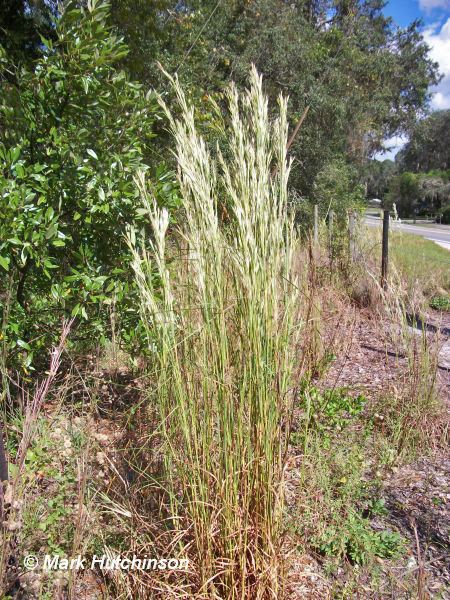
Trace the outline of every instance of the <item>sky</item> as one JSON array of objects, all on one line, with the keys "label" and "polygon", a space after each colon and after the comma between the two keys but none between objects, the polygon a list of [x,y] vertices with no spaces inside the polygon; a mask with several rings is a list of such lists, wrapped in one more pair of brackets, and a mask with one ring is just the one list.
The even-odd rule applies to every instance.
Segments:
[{"label": "sky", "polygon": [[[423,22],[423,33],[425,40],[430,47],[430,52],[432,59],[439,63],[443,79],[438,85],[432,89],[433,94],[431,105],[431,110],[450,109],[450,0],[389,0],[384,10],[385,14],[390,15],[399,26],[406,26],[415,19],[420,18]],[[388,158],[393,159],[406,140],[399,137],[389,139],[384,145],[390,150],[375,157],[382,160]]]}]

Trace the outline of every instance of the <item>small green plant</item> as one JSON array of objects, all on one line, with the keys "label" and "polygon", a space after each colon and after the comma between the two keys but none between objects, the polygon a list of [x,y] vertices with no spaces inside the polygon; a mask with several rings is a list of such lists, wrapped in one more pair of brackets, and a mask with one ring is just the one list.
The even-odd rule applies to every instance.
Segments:
[{"label": "small green plant", "polygon": [[397,531],[384,530],[375,534],[373,539],[374,549],[374,554],[381,558],[391,559],[400,556],[404,551],[406,547],[406,541]]},{"label": "small green plant", "polygon": [[361,414],[364,408],[366,402],[366,398],[362,394],[355,397],[348,395],[345,389],[340,388],[325,390],[322,403],[319,409],[323,416],[324,421],[330,426],[343,428],[355,417]]},{"label": "small green plant", "polygon": [[[37,423],[36,436],[26,454],[24,473],[22,480],[23,492],[28,499],[23,515],[23,537],[29,550],[37,550],[41,547],[47,548],[50,553],[64,554],[70,551],[73,537],[74,518],[75,512],[74,505],[77,499],[77,460],[83,452],[86,441],[82,431],[77,431],[74,437],[58,419],[50,429],[48,420],[43,417]],[[45,496],[40,493],[41,486],[45,484],[46,490]]]},{"label": "small green plant", "polygon": [[341,558],[346,556],[353,564],[365,565],[376,556],[390,559],[400,555],[405,543],[400,534],[388,530],[377,532],[371,528],[369,520],[357,513],[354,509],[350,509],[348,517],[341,526],[333,525],[326,528],[319,538],[313,538],[313,545],[327,557]]},{"label": "small green plant", "polygon": [[439,295],[433,297],[430,302],[430,307],[436,310],[443,311],[450,311],[450,297],[448,296]]},{"label": "small green plant", "polygon": [[384,516],[388,514],[388,511],[385,504],[385,500],[382,498],[373,498],[369,500],[367,507],[367,511],[369,515]]},{"label": "small green plant", "polygon": [[306,408],[303,425],[305,425],[300,432],[294,432],[291,438],[291,444],[295,440],[299,440],[310,432],[311,429],[324,432],[331,432],[343,430],[357,418],[363,411],[367,400],[363,395],[353,396],[349,395],[346,389],[342,388],[338,388],[328,389],[322,392],[316,386],[305,386],[303,393]]}]

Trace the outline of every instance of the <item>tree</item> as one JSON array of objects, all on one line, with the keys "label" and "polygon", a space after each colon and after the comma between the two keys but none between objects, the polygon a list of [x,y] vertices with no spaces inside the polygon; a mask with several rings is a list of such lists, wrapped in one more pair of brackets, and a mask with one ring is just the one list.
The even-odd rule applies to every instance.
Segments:
[{"label": "tree", "polygon": [[54,37],[53,21],[57,12],[57,2],[53,0],[36,0],[32,1],[22,0],[0,0],[0,44],[7,51],[8,55],[14,63],[24,62],[28,63],[40,54],[41,46],[41,35],[50,38]]},{"label": "tree", "polygon": [[443,110],[434,112],[426,118],[419,120],[412,129],[409,141],[397,155],[396,160],[401,170],[408,170],[416,173],[421,172],[427,172],[433,170],[445,170],[450,169],[450,110]]},{"label": "tree", "polygon": [[[380,149],[384,138],[408,130],[416,119],[416,115],[426,109],[429,98],[428,86],[438,81],[437,66],[428,56],[428,49],[420,33],[420,24],[415,22],[405,29],[399,29],[382,12],[384,4],[381,0],[330,1],[230,0],[218,3],[213,0],[198,2],[192,0],[183,4],[183,10],[172,7],[170,20],[177,43],[172,39],[165,48],[162,61],[168,68],[175,67],[186,86],[193,82],[209,94],[219,91],[232,78],[242,87],[246,84],[250,65],[254,63],[264,77],[265,88],[274,104],[279,91],[289,94],[292,130],[308,105],[309,111],[291,151],[297,157],[292,176],[292,184],[303,195],[311,196],[314,182],[319,171],[337,156],[343,155],[360,168],[373,153]],[[177,51],[174,62],[172,52]]]},{"label": "tree", "polygon": [[391,182],[389,193],[387,197],[386,205],[390,207],[395,203],[397,211],[400,217],[409,217],[419,212],[418,203],[420,199],[419,182],[417,175],[407,172],[406,172],[394,178]]},{"label": "tree", "polygon": [[419,173],[405,172],[395,177],[391,181],[388,197],[389,202],[395,202],[397,206],[400,216],[406,217],[423,214],[441,214],[445,207],[450,201],[450,171],[444,172],[433,171],[428,173]]},{"label": "tree", "polygon": [[[12,347],[19,345],[27,350],[26,361],[30,365],[32,330],[45,331],[51,320],[62,314],[78,315],[98,326],[98,305],[116,300],[130,301],[130,279],[127,267],[128,249],[124,236],[127,225],[141,220],[133,177],[137,169],[146,169],[144,159],[154,136],[152,129],[157,109],[155,97],[144,94],[140,85],[131,81],[115,65],[128,53],[124,42],[107,26],[108,8],[107,3],[91,1],[85,9],[69,3],[56,23],[55,42],[43,39],[44,51],[31,68],[15,66],[4,53],[2,61],[3,72],[14,72],[13,83],[3,77],[0,89],[0,157],[3,163],[0,178],[0,269],[9,275],[9,285],[16,299],[6,335]],[[165,171],[160,169],[155,175],[153,188],[160,201],[169,203],[175,196],[173,184]]]},{"label": "tree", "polygon": [[367,199],[375,199],[373,198],[383,199],[388,191],[391,179],[396,174],[396,166],[394,161],[386,159],[382,161],[376,160],[369,160],[363,171],[363,179],[366,186],[366,195]]},{"label": "tree", "polygon": [[383,14],[384,0],[378,0],[208,0],[159,0],[152,2],[141,0],[111,0],[110,21],[127,42],[131,52],[121,58],[121,65],[133,76],[165,93],[167,83],[156,66],[158,60],[170,72],[177,72],[185,88],[200,101],[205,94],[217,98],[231,78],[241,86],[246,84],[252,62],[264,76],[266,90],[274,103],[280,91],[289,94],[293,128],[308,105],[308,115],[291,151],[298,159],[293,170],[292,183],[303,195],[310,195],[317,173],[336,156],[344,155],[361,169],[372,154],[380,149],[385,138],[411,129],[418,113],[424,113],[429,99],[429,86],[438,82],[437,65],[431,61],[417,21],[402,30]]},{"label": "tree", "polygon": [[[382,2],[363,2],[339,3],[336,11],[325,2],[314,23],[306,22],[295,4],[266,0],[250,4],[252,26],[245,29],[243,46],[233,53],[231,73],[243,81],[248,63],[254,62],[266,78],[273,97],[281,87],[289,93],[296,120],[308,104],[310,109],[293,151],[299,159],[296,171],[298,187],[307,192],[318,171],[335,155],[343,153],[357,165],[363,165],[367,157],[379,149],[383,138],[408,128],[416,118],[416,113],[426,106],[429,84],[436,81],[436,67],[427,56],[428,50],[419,33],[417,22],[405,30],[397,30],[390,20],[382,15]],[[328,15],[325,28],[323,13]]]},{"label": "tree", "polygon": [[166,80],[155,66],[159,60],[170,73],[177,72],[186,90],[197,99],[197,106],[205,106],[205,97],[212,97],[220,103],[222,90],[231,78],[244,88],[252,63],[264,75],[265,87],[273,106],[280,91],[290,96],[290,113],[292,130],[308,105],[309,112],[292,147],[292,154],[297,157],[290,182],[301,195],[311,197],[313,184],[319,171],[336,157],[344,156],[362,170],[368,158],[381,148],[384,138],[410,130],[418,114],[426,111],[430,86],[438,81],[437,65],[431,60],[416,21],[403,30],[383,14],[383,0],[197,0],[160,0],[156,2],[112,0],[110,20],[124,37],[132,51],[120,61],[132,75],[166,94]]}]

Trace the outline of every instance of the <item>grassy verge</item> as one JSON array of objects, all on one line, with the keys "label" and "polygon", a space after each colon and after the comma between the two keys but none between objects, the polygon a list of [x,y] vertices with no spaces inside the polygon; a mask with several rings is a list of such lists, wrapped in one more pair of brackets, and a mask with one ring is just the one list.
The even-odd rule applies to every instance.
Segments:
[{"label": "grassy verge", "polygon": [[427,298],[444,293],[450,295],[450,252],[431,241],[422,238],[418,236],[393,231],[391,238],[390,251],[393,263],[407,282],[410,288],[419,287]]}]

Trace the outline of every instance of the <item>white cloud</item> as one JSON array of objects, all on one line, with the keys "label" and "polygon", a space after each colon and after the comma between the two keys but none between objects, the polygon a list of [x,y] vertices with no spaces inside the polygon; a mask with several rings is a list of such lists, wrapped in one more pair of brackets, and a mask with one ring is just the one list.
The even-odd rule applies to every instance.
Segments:
[{"label": "white cloud", "polygon": [[450,7],[450,0],[419,0],[419,5],[421,9],[425,11],[429,11],[435,8],[437,8],[446,9]]},{"label": "white cloud", "polygon": [[431,57],[439,63],[441,71],[446,75],[450,75],[450,19],[449,17],[439,31],[436,25],[426,29],[424,32],[424,38],[425,40],[431,48]]},{"label": "white cloud", "polygon": [[449,17],[439,31],[439,26],[429,27],[424,32],[424,39],[430,47],[430,55],[433,60],[439,63],[439,70],[444,76],[441,82],[433,90],[434,94],[431,105],[435,109],[443,109],[450,108],[450,19]]},{"label": "white cloud", "polygon": [[438,110],[449,109],[450,107],[450,93],[448,94],[447,95],[441,92],[436,92],[433,98],[433,99],[432,103],[434,108]]}]

